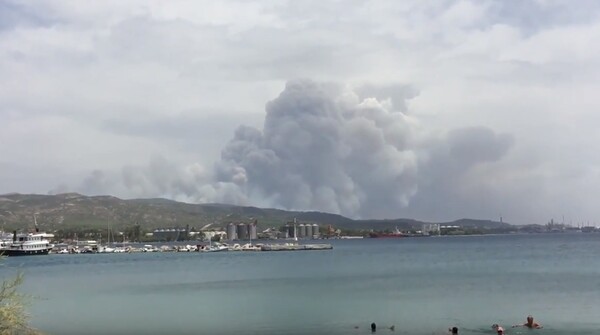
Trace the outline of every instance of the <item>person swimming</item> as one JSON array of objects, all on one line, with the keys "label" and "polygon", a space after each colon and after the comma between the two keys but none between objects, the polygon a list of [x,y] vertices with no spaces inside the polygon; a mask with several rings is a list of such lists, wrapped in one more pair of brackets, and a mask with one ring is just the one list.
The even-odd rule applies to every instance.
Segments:
[{"label": "person swimming", "polygon": [[493,330],[497,332],[498,335],[503,335],[505,334],[504,331],[503,327],[502,327],[497,324],[493,324],[492,327]]},{"label": "person swimming", "polygon": [[458,327],[454,326],[455,327],[449,328],[449,332],[451,332],[451,334],[458,334]]},{"label": "person swimming", "polygon": [[[376,325],[377,324],[373,323],[372,322],[371,327],[372,332],[376,332]],[[390,332],[391,331],[395,331],[395,325],[393,325],[389,327]],[[359,329],[359,326],[354,326],[354,329]]]},{"label": "person swimming", "polygon": [[513,326],[513,328],[516,327],[524,327],[532,329],[539,329],[543,328],[543,326],[536,322],[534,322],[534,319],[532,315],[528,315],[524,324],[516,325]]}]

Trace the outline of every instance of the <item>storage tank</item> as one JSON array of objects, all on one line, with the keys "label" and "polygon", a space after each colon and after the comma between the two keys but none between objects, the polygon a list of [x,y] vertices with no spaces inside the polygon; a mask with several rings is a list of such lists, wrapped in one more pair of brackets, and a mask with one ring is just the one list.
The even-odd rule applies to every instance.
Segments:
[{"label": "storage tank", "polygon": [[313,235],[315,238],[319,238],[320,236],[320,228],[318,224],[313,224],[312,227],[312,231]]},{"label": "storage tank", "polygon": [[306,231],[304,223],[297,226],[298,239],[299,238],[304,238],[306,235]]},{"label": "storage tank", "polygon": [[249,231],[249,235],[251,239],[257,239],[257,225],[254,223],[248,225]]},{"label": "storage tank", "polygon": [[231,241],[237,239],[237,228],[235,224],[231,223],[227,225],[227,239]]},{"label": "storage tank", "polygon": [[305,227],[305,237],[309,239],[312,239],[313,237],[312,229],[312,225],[310,224],[306,224]]},{"label": "storage tank", "polygon": [[248,239],[248,226],[245,224],[241,223],[237,225],[237,238],[240,240],[244,240]]}]

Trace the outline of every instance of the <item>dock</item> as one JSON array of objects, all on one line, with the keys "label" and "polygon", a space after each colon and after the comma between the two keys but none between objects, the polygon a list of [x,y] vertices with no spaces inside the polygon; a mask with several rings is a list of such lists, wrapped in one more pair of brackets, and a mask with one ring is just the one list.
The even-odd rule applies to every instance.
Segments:
[{"label": "dock", "polygon": [[330,244],[306,244],[302,245],[298,244],[267,244],[261,246],[261,251],[290,251],[313,250],[330,250],[334,247]]},{"label": "dock", "polygon": [[133,253],[170,252],[201,252],[212,251],[248,252],[251,251],[255,252],[266,251],[293,251],[316,250],[330,250],[334,247],[330,244],[299,244],[296,242],[291,243],[253,244],[249,243],[242,245],[236,243],[232,245],[225,243],[214,242],[212,246],[204,244],[182,245],[164,245],[160,246],[152,244],[141,245],[141,244],[114,247],[104,246],[99,246],[96,244],[83,246],[75,245],[59,244],[49,252],[53,254],[85,254],[126,253]]}]

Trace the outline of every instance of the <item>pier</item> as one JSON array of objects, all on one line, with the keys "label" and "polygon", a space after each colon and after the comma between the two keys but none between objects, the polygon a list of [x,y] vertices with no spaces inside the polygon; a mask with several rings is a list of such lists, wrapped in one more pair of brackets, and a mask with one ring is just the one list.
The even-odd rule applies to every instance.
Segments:
[{"label": "pier", "polygon": [[99,246],[95,243],[91,246],[77,246],[61,244],[56,245],[51,251],[52,254],[86,254],[91,253],[95,254],[116,253],[160,252],[213,252],[217,251],[232,252],[246,252],[250,251],[254,252],[269,251],[298,251],[321,250],[330,250],[334,247],[330,244],[300,244],[296,243],[250,244],[250,243],[242,245],[236,243],[232,245],[216,242],[211,245],[210,244],[184,245],[163,245],[161,246],[148,244],[144,245],[136,244],[138,245],[118,246],[114,247],[110,246]]},{"label": "pier", "polygon": [[307,244],[303,245],[297,244],[266,244],[261,247],[261,251],[290,251],[313,250],[329,250],[333,249],[332,245],[328,244]]}]

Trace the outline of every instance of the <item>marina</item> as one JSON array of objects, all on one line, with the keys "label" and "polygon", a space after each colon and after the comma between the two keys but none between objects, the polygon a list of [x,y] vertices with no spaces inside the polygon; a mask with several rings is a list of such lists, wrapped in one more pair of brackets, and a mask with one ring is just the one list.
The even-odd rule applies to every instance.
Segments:
[{"label": "marina", "polygon": [[[298,251],[321,250],[330,250],[334,247],[330,244],[300,244],[296,242],[280,243],[262,243],[230,244],[217,242],[205,244],[165,244],[161,245],[151,244],[119,244],[111,246],[99,246],[96,241],[87,241],[87,244],[73,245],[69,245],[63,243],[48,247],[39,251],[25,247],[23,255],[43,255],[51,254],[66,255],[89,254],[126,253],[180,252],[197,252],[201,253],[214,252],[254,252],[277,251]],[[0,253],[9,256],[14,256],[20,254],[15,251],[17,248],[8,244],[0,249]],[[40,238],[34,235],[33,239]]]},{"label": "marina", "polygon": [[[122,242],[115,242],[112,229],[107,225],[107,240],[105,244],[95,240],[80,240],[76,238],[72,240],[60,240],[55,244],[51,244],[53,235],[38,232],[36,220],[35,225],[35,233],[19,233],[14,231],[11,242],[5,233],[0,232],[0,254],[9,256],[24,255],[40,255],[55,254],[64,255],[87,254],[130,253],[176,252],[194,252],[203,253],[228,252],[300,251],[319,250],[333,250],[332,244],[316,243],[309,242],[320,238],[319,226],[315,224],[288,224],[283,231],[283,234],[267,235],[274,238],[263,238],[259,240],[255,222],[248,224],[229,224],[226,231],[207,231],[202,234],[207,239],[185,240],[185,238],[195,237],[189,230],[189,226],[183,229],[156,229],[151,236],[155,238],[173,238],[169,241],[158,241],[142,243]],[[272,232],[268,228],[266,232]]]}]

